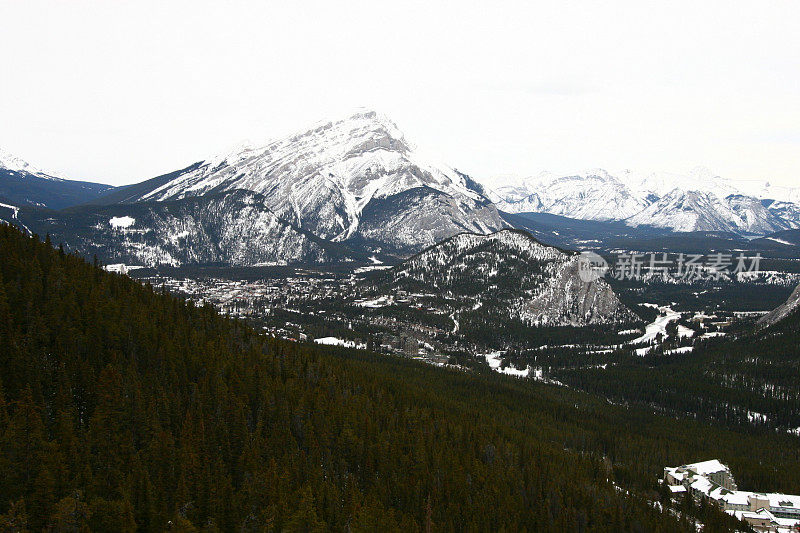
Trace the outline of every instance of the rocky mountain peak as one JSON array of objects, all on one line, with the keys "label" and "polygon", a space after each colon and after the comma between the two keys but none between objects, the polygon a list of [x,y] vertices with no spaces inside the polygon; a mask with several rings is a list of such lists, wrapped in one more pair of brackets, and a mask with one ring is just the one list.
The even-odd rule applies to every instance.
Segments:
[{"label": "rocky mountain peak", "polygon": [[353,240],[375,253],[411,253],[464,230],[483,232],[493,231],[507,226],[480,186],[468,176],[422,154],[406,139],[395,123],[383,114],[369,110],[360,110],[340,119],[318,123],[295,134],[279,138],[257,147],[246,145],[172,173],[123,189],[118,195],[127,203],[157,203],[196,199],[211,199],[242,191],[253,193],[263,207],[283,223],[324,240],[336,242]]}]

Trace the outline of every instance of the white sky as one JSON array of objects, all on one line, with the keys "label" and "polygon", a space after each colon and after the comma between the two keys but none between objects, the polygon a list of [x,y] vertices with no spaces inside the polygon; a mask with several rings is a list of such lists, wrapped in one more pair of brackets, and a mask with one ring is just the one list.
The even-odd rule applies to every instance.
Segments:
[{"label": "white sky", "polygon": [[258,143],[365,105],[391,116],[412,142],[478,179],[531,175],[545,169],[564,173],[594,167],[682,172],[700,164],[731,178],[763,178],[786,185],[800,185],[800,2],[482,2],[246,2],[108,2],[0,0],[0,145],[36,166],[59,171],[63,176],[120,184],[142,180],[211,156],[246,138]]}]

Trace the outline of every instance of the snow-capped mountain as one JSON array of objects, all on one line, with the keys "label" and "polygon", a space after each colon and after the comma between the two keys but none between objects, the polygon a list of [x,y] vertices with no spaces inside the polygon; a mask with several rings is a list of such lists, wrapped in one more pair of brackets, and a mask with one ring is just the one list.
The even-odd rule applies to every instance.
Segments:
[{"label": "snow-capped mountain", "polygon": [[649,225],[670,228],[676,231],[727,231],[736,233],[761,235],[795,227],[791,219],[787,220],[765,206],[763,202],[757,198],[735,194],[722,198],[710,192],[690,191],[675,189],[625,221],[630,225],[635,226]]},{"label": "snow-capped mountain", "polygon": [[510,213],[539,212],[586,220],[623,221],[633,227],[650,226],[678,231],[723,231],[749,235],[762,235],[800,226],[800,189],[773,186],[766,182],[738,182],[718,176],[704,168],[696,168],[686,175],[663,173],[639,174],[628,170],[613,175],[601,169],[563,177],[547,173],[494,189],[491,195],[499,209]]},{"label": "snow-capped mountain", "polygon": [[109,185],[96,183],[69,180],[58,177],[37,168],[20,158],[0,148],[0,198],[16,206],[29,206],[46,207],[52,209],[60,209],[89,201],[115,188]]},{"label": "snow-capped mountain", "polygon": [[31,174],[46,174],[39,169],[34,167],[24,160],[12,154],[1,148],[0,149],[0,169],[17,172],[25,172]]},{"label": "snow-capped mountain", "polygon": [[[484,189],[466,175],[422,155],[386,117],[367,110],[341,120],[329,122],[258,147],[242,147],[228,153],[140,183],[119,188],[85,206],[57,215],[25,211],[24,218],[34,231],[59,235],[67,245],[86,254],[95,253],[106,261],[151,265],[216,263],[240,265],[336,262],[366,259],[373,254],[406,256],[463,231],[488,233],[508,226],[492,202],[484,196]],[[128,217],[136,222],[122,231],[109,225],[110,218]]]},{"label": "snow-capped mountain", "polygon": [[454,236],[412,257],[390,270],[381,273],[381,278],[374,282],[379,289],[388,292],[400,289],[436,295],[452,299],[456,317],[479,309],[495,316],[507,316],[532,325],[579,325],[609,323],[632,320],[635,316],[622,305],[610,286],[602,279],[589,282],[583,281],[579,275],[579,256],[541,243],[524,231],[506,229],[489,235],[465,233]]},{"label": "snow-capped mountain", "polygon": [[176,173],[168,180],[155,181],[149,190],[136,190],[125,202],[161,202],[240,190],[250,191],[263,196],[266,207],[282,220],[324,239],[336,242],[350,240],[368,243],[376,248],[394,251],[417,250],[461,231],[491,232],[506,226],[496,209],[484,195],[482,187],[466,176],[447,166],[432,161],[421,154],[385,116],[366,110],[341,120],[321,124],[304,132],[277,140],[256,148],[248,147],[217,157]]},{"label": "snow-capped mountain", "polygon": [[617,178],[602,170],[594,170],[581,175],[559,176],[547,173],[525,180],[520,184],[496,189],[494,195],[499,209],[509,212],[544,212],[572,218],[596,220],[618,220],[627,218],[639,212],[648,205],[647,199],[635,194]]}]

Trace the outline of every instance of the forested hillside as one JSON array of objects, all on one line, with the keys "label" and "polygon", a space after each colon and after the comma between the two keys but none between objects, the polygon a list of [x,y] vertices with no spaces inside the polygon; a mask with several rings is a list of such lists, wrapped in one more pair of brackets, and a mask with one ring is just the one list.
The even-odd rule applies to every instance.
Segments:
[{"label": "forested hillside", "polygon": [[[661,467],[714,456],[731,463],[742,485],[770,482],[776,490],[798,481],[800,456],[779,437],[744,435],[610,404],[583,393],[505,378],[435,368],[399,358],[278,341],[261,336],[247,326],[102,269],[7,226],[0,226],[0,530],[192,531],[428,531],[453,530],[534,531],[695,531],[694,525],[647,502],[665,497],[653,489]],[[711,509],[684,510],[702,517],[709,531],[730,530],[734,520]]]},{"label": "forested hillside", "polygon": [[619,401],[640,403],[673,413],[715,421],[729,426],[738,425],[756,430],[790,432],[800,436],[800,310],[794,310],[779,322],[765,329],[739,331],[737,337],[717,339],[701,342],[689,353],[654,353],[642,357],[628,358],[602,369],[584,367],[553,371],[556,378],[572,386]]}]

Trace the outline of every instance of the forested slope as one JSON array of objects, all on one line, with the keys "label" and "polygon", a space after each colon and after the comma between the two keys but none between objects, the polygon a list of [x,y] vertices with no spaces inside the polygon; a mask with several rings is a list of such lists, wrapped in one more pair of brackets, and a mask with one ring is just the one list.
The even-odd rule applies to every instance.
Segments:
[{"label": "forested slope", "polygon": [[[694,526],[656,508],[642,497],[660,498],[652,488],[661,466],[716,456],[733,464],[748,482],[769,479],[780,469],[787,485],[799,470],[797,453],[776,438],[754,437],[749,443],[734,433],[615,406],[582,393],[504,378],[428,367],[412,361],[349,350],[331,350],[267,339],[244,325],[89,264],[7,226],[0,227],[0,528],[17,530],[178,531],[396,531],[481,530],[508,531],[695,531]],[[697,510],[711,531],[730,529],[734,522],[712,509]],[[609,478],[636,492],[614,488]]]},{"label": "forested slope", "polygon": [[[640,403],[673,413],[718,422],[730,427],[736,425],[758,431],[800,433],[800,309],[796,309],[778,322],[764,329],[739,331],[734,337],[709,340],[698,344],[693,352],[668,354],[658,353],[627,359],[618,364],[601,369],[583,368],[559,370],[553,373],[556,378],[572,386],[618,401]],[[800,438],[793,446],[799,447]]]}]

